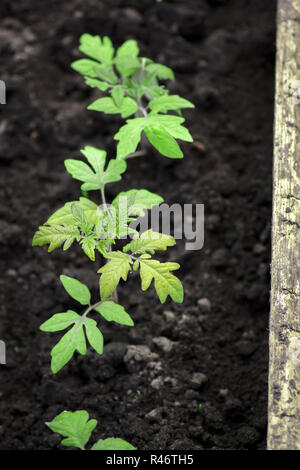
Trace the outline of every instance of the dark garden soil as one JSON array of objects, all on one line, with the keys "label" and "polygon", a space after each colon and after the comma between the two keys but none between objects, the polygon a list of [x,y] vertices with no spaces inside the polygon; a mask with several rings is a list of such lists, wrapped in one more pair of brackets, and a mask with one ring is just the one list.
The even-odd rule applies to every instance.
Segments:
[{"label": "dark garden soil", "polygon": [[[271,196],[272,172],[272,139],[275,32],[275,0],[188,0],[156,2],[151,0],[0,1],[1,79],[7,83],[7,105],[1,105],[0,140],[1,201],[0,206],[0,301],[1,339],[7,343],[7,366],[2,365],[0,391],[1,449],[59,449],[59,438],[48,430],[44,423],[63,410],[85,409],[99,421],[95,437],[121,436],[141,449],[265,449],[266,427]],[[36,228],[66,201],[78,199],[79,187],[64,170],[63,159],[79,154],[79,149],[88,144],[108,149],[114,156],[112,136],[120,124],[119,117],[106,116],[85,109],[96,95],[69,66],[79,55],[77,49],[79,35],[85,32],[110,36],[116,45],[129,38],[137,38],[144,55],[171,66],[176,71],[176,81],[170,84],[171,90],[193,101],[198,108],[184,113],[197,144],[182,145],[186,157],[181,161],[164,160],[150,150],[147,157],[129,160],[127,173],[121,184],[110,185],[109,197],[132,187],[146,188],[162,195],[168,203],[205,203],[205,243],[202,251],[186,252],[181,242],[167,257],[183,264],[179,275],[185,285],[184,305],[169,302],[161,306],[153,289],[142,293],[136,276],[120,288],[120,301],[133,316],[136,326],[128,328],[111,324],[102,326],[105,341],[105,354],[101,357],[89,350],[86,356],[77,357],[55,377],[51,374],[49,352],[59,335],[39,332],[39,325],[52,314],[77,306],[69,300],[58,279],[62,272],[78,278],[92,288],[96,300],[98,280],[95,267],[76,247],[67,252],[57,250],[49,256],[45,248],[31,248],[31,239]]]}]

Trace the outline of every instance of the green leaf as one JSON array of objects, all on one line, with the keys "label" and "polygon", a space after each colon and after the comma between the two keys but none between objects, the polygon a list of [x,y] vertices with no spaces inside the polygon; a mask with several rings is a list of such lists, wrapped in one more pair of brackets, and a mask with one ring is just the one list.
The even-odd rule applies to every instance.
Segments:
[{"label": "green leaf", "polygon": [[90,302],[91,298],[91,294],[87,286],[82,283],[79,281],[71,277],[64,275],[60,275],[60,279],[65,289],[71,297],[77,301],[82,305],[88,305]]},{"label": "green leaf", "polygon": [[86,318],[85,321],[85,325],[86,335],[89,343],[100,356],[103,352],[103,336],[99,329],[98,328],[96,323],[93,319]]},{"label": "green leaf", "polygon": [[165,95],[163,96],[157,97],[153,99],[149,102],[149,107],[153,113],[159,113],[157,112],[166,113],[171,110],[175,111],[184,108],[194,108],[194,105],[189,101],[183,98],[178,95]]},{"label": "green leaf", "polygon": [[96,442],[92,447],[91,450],[136,450],[136,448],[126,441],[120,438],[108,438],[106,439],[101,439]]},{"label": "green leaf", "polygon": [[73,217],[74,217],[75,221],[80,228],[85,234],[89,234],[90,233],[92,229],[94,224],[87,220],[85,213],[80,204],[81,203],[75,203],[71,205],[71,209]]},{"label": "green leaf", "polygon": [[131,40],[126,40],[117,50],[116,56],[117,58],[124,57],[137,57],[139,53],[139,49],[138,44],[136,40],[130,39]]},{"label": "green leaf", "polygon": [[68,225],[75,225],[75,221],[74,217],[72,213],[72,206],[74,203],[79,204],[84,212],[87,219],[89,221],[93,224],[96,224],[102,214],[99,206],[89,199],[85,197],[80,197],[79,201],[75,201],[67,202],[63,207],[59,209],[47,220],[46,225],[57,225],[61,224]]},{"label": "green leaf", "polygon": [[121,278],[126,281],[129,270],[132,263],[130,256],[125,254],[120,251],[116,251],[107,254],[106,257],[109,261],[97,272],[101,273],[100,282],[100,291],[101,299],[104,300],[110,296],[115,289],[119,283]]},{"label": "green leaf", "polygon": [[181,283],[178,278],[171,273],[171,271],[179,269],[180,265],[172,262],[162,263],[156,260],[146,258],[147,254],[139,258],[140,268],[140,274],[142,282],[142,290],[147,290],[154,278],[154,286],[161,302],[164,303],[168,295],[176,302],[181,303],[183,302],[183,288]]},{"label": "green leaf", "polygon": [[83,328],[83,323],[80,318],[74,325],[60,340],[54,347],[51,351],[51,371],[55,374],[65,366],[69,362],[73,355],[76,350],[82,355],[86,354],[86,342],[84,333]]},{"label": "green leaf", "polygon": [[147,65],[146,70],[152,73],[154,72],[159,79],[168,79],[173,80],[174,78],[174,74],[171,68],[168,67],[164,65],[155,63],[150,63],[152,64]]},{"label": "green leaf", "polygon": [[80,43],[79,50],[90,57],[106,64],[111,64],[114,53],[114,49],[110,38],[106,36],[102,39],[97,35],[93,36],[89,34],[83,34],[80,38]]},{"label": "green leaf", "polygon": [[137,111],[138,107],[136,102],[130,97],[126,97],[122,100],[121,105],[118,106],[116,102],[113,98],[107,97],[103,97],[105,98],[100,98],[90,104],[87,108],[89,110],[99,111],[103,112],[107,114],[121,114],[122,117],[125,118],[133,114]]},{"label": "green leaf", "polygon": [[166,250],[167,247],[174,246],[176,243],[172,236],[152,231],[152,229],[149,229],[141,234],[140,236],[137,235],[130,243],[123,247],[123,252],[128,252],[129,250],[133,253],[138,254],[149,253],[153,254],[157,250]]},{"label": "green leaf", "polygon": [[34,235],[32,243],[33,246],[41,246],[49,244],[48,252],[51,252],[55,249],[59,247],[64,243],[64,250],[68,249],[75,240],[79,240],[80,234],[78,228],[75,226],[55,225],[47,226],[49,225],[44,225],[39,227],[38,231]]},{"label": "green leaf", "polygon": [[120,108],[122,105],[124,97],[124,91],[121,85],[118,85],[112,89],[112,97],[117,107]]},{"label": "green leaf", "polygon": [[126,40],[117,50],[116,57],[115,61],[118,72],[122,75],[126,77],[131,75],[136,69],[140,67],[140,63],[137,58],[139,53],[138,43],[134,40]]},{"label": "green leaf", "polygon": [[104,188],[105,184],[112,182],[118,181],[121,179],[121,175],[126,169],[126,161],[114,159],[110,160],[106,170],[104,170],[104,167],[106,159],[106,152],[90,146],[86,146],[81,152],[83,153],[92,167],[91,168],[83,162],[72,159],[65,160],[65,165],[68,172],[76,179],[84,182],[81,186],[81,190],[95,190]]},{"label": "green leaf", "polygon": [[92,432],[97,424],[97,420],[93,419],[89,420],[89,416],[87,412],[83,410],[72,412],[64,411],[54,418],[55,419],[51,422],[44,423],[54,432],[58,432],[61,436],[67,437],[61,443],[62,445],[75,447],[79,448],[83,450],[90,437]]},{"label": "green leaf", "polygon": [[115,134],[114,139],[119,141],[117,148],[117,158],[124,158],[131,153],[135,152],[136,149],[140,141],[141,137],[141,133],[144,127],[147,123],[146,118],[136,118],[129,120],[127,120],[125,125],[121,127],[117,133]]},{"label": "green leaf", "polygon": [[157,124],[152,123],[144,128],[145,133],[150,143],[163,155],[170,158],[183,158],[183,154],[179,146],[174,138],[169,134],[165,128]]},{"label": "green leaf", "polygon": [[193,142],[193,139],[187,128],[181,125],[186,119],[176,116],[170,115],[164,115],[154,114],[150,113],[148,116],[150,125],[159,125],[163,127],[170,135],[176,139],[178,139],[189,142]]},{"label": "green leaf", "polygon": [[118,212],[118,207],[122,200],[126,200],[128,209],[127,212],[127,216],[133,215],[142,216],[146,215],[144,209],[151,209],[153,206],[161,204],[164,200],[161,196],[144,189],[134,189],[119,193],[112,202],[112,204]]},{"label": "green leaf", "polygon": [[100,189],[100,183],[97,176],[87,164],[81,161],[73,159],[67,159],[64,163],[67,171],[71,174],[73,178],[84,182],[84,184],[80,186],[82,190],[95,190]]},{"label": "green leaf", "polygon": [[72,61],[71,68],[74,70],[84,76],[88,76],[93,78],[97,78],[99,75],[98,76],[99,63],[93,60],[89,59],[80,59],[73,62]]},{"label": "green leaf", "polygon": [[114,85],[118,82],[118,78],[114,72],[113,68],[109,66],[102,64],[104,65],[97,65],[99,66],[95,69],[96,75],[96,77],[104,81],[110,83],[108,84]]},{"label": "green leaf", "polygon": [[106,91],[109,87],[109,84],[104,81],[101,81],[97,79],[93,78],[85,77],[85,83],[89,86],[93,88],[97,88],[102,91]]},{"label": "green leaf", "polygon": [[122,325],[131,326],[135,325],[129,314],[125,311],[124,307],[112,301],[106,301],[101,303],[98,307],[94,308],[97,312],[101,314],[106,320],[110,322],[112,321]]},{"label": "green leaf", "polygon": [[80,319],[80,316],[75,312],[71,310],[66,311],[68,312],[58,313],[56,314],[46,321],[40,326],[40,330],[46,332],[54,332],[63,330],[70,326],[75,322]]},{"label": "green leaf", "polygon": [[141,66],[140,60],[138,58],[129,56],[125,57],[117,57],[115,60],[116,67],[121,76],[126,77],[132,76]]},{"label": "green leaf", "polygon": [[80,243],[83,250],[86,255],[93,261],[95,261],[95,256],[96,240],[95,240],[93,235],[92,235],[82,239]]}]

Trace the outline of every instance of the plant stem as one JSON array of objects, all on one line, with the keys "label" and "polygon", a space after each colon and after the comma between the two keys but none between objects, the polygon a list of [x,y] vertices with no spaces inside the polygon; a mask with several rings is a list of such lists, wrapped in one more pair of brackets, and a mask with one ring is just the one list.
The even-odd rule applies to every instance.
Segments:
[{"label": "plant stem", "polygon": [[125,157],[126,159],[142,156],[146,155],[146,150],[139,150],[141,151],[137,151],[129,154]]}]

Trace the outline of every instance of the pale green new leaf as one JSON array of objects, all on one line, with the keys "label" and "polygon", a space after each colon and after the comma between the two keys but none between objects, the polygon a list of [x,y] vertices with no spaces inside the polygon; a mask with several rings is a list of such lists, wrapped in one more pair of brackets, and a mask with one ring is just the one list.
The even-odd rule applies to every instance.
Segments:
[{"label": "pale green new leaf", "polygon": [[175,245],[176,243],[173,237],[162,233],[154,232],[150,229],[141,234],[140,236],[136,236],[130,243],[123,247],[123,251],[126,252],[130,251],[133,253],[138,254],[149,253],[153,254],[157,250],[165,250],[169,247]]},{"label": "pale green new leaf", "polygon": [[136,40],[130,39],[131,40],[126,40],[117,50],[116,56],[117,58],[130,56],[131,57],[137,57],[139,53],[139,49],[138,44]]},{"label": "pale green new leaf", "polygon": [[169,158],[183,158],[183,154],[179,146],[176,141],[172,136],[165,128],[158,124],[153,124],[152,121],[149,125],[144,128],[145,133],[150,143],[163,155]]},{"label": "pale green new leaf", "polygon": [[149,107],[153,113],[159,113],[157,112],[166,113],[171,110],[175,111],[184,108],[194,108],[194,105],[189,101],[183,98],[178,95],[163,95],[152,99],[149,103]]},{"label": "pale green new leaf", "polygon": [[183,288],[179,279],[170,272],[179,269],[180,265],[172,262],[162,263],[156,260],[150,259],[144,255],[139,258],[140,269],[140,273],[142,284],[142,290],[147,290],[154,278],[154,286],[161,302],[164,303],[168,295],[176,302],[181,303],[183,302]]},{"label": "pale green new leaf", "polygon": [[96,442],[92,447],[91,450],[136,450],[136,448],[126,441],[120,438],[108,438],[106,439],[101,439]]},{"label": "pale green new leaf", "polygon": [[77,72],[84,76],[87,76],[92,78],[96,78],[99,76],[98,71],[99,67],[99,63],[93,60],[89,59],[79,59],[71,63],[71,68]]},{"label": "pale green new leaf", "polygon": [[75,322],[80,319],[80,316],[75,312],[71,310],[66,311],[68,312],[58,313],[56,314],[46,321],[40,326],[40,330],[46,332],[54,332],[63,330],[70,326]]},{"label": "pale green new leaf", "polygon": [[90,146],[86,146],[81,152],[85,155],[92,168],[83,162],[72,159],[65,160],[65,164],[67,171],[71,174],[74,179],[84,182],[81,186],[81,190],[95,190],[104,188],[105,184],[112,182],[118,181],[121,179],[121,175],[126,169],[126,161],[114,159],[110,160],[106,170],[104,168],[106,157],[106,152]]},{"label": "pale green new leaf", "polygon": [[187,128],[181,125],[185,120],[184,118],[178,116],[170,115],[166,115],[154,114],[150,113],[148,116],[150,125],[159,125],[163,127],[170,135],[176,139],[178,139],[189,142],[193,142],[193,139]]},{"label": "pale green new leaf", "polygon": [[141,133],[144,127],[147,123],[146,118],[136,118],[127,120],[125,125],[121,127],[117,133],[115,134],[114,139],[119,141],[117,148],[117,158],[124,158],[131,153],[135,152],[136,149],[140,141],[141,137]]},{"label": "pale green new leaf", "polygon": [[115,62],[117,69],[120,74],[124,76],[128,76],[132,74],[135,69],[140,65],[137,59],[139,52],[139,48],[137,42],[131,39],[126,41],[117,49]]},{"label": "pale green new leaf", "polygon": [[101,39],[101,37],[97,35],[94,36],[89,34],[83,34],[80,38],[79,50],[83,53],[92,58],[109,65],[112,61],[114,53],[114,49],[110,38],[106,36]]},{"label": "pale green new leaf", "polygon": [[101,274],[100,281],[100,291],[101,299],[104,300],[110,296],[115,289],[119,283],[121,278],[126,281],[132,262],[130,257],[124,253],[120,251],[116,251],[107,254],[106,257],[109,261],[97,272]]},{"label": "pale green new leaf", "polygon": [[106,91],[109,87],[109,84],[104,81],[99,80],[94,78],[85,77],[85,83],[89,86],[93,88],[97,88],[102,91]]},{"label": "pale green new leaf", "polygon": [[127,215],[129,216],[133,215],[140,216],[145,216],[145,209],[151,209],[153,206],[161,204],[164,200],[161,196],[144,189],[133,189],[131,190],[119,193],[112,202],[112,204],[115,208],[117,212],[119,204],[126,202],[127,204]]},{"label": "pale green new leaf", "polygon": [[98,306],[94,308],[97,312],[101,314],[106,320],[110,322],[112,321],[122,325],[131,326],[135,325],[129,314],[125,311],[124,307],[112,301],[105,301]]},{"label": "pale green new leaf", "polygon": [[53,431],[60,434],[61,436],[66,437],[61,443],[62,445],[80,448],[82,450],[83,450],[90,437],[92,432],[97,424],[97,420],[93,419],[89,420],[89,416],[87,412],[83,410],[78,410],[80,411],[72,412],[64,411],[54,418],[53,421],[44,423]]},{"label": "pale green new leaf", "polygon": [[74,203],[79,204],[82,209],[83,210],[88,221],[95,225],[99,219],[102,214],[99,206],[89,199],[84,197],[80,197],[79,201],[75,201],[67,202],[63,207],[59,209],[53,214],[52,214],[45,224],[50,225],[57,225],[61,224],[68,225],[75,225],[75,220],[71,208]]},{"label": "pale green new leaf", "polygon": [[120,85],[117,86],[113,88],[111,93],[112,95],[112,97],[117,107],[120,108],[122,105],[124,97],[124,91],[122,86]]},{"label": "pale green new leaf", "polygon": [[44,225],[39,227],[38,231],[34,235],[32,243],[33,246],[41,246],[49,244],[48,252],[51,252],[55,249],[59,247],[64,243],[64,250],[68,249],[75,240],[79,240],[80,234],[78,228],[75,226],[55,225],[47,226],[49,225]]},{"label": "pale green new leaf", "polygon": [[87,286],[82,283],[79,281],[71,277],[64,275],[60,275],[60,279],[65,289],[71,297],[77,301],[82,305],[88,305],[90,302],[91,298],[91,294]]},{"label": "pale green new leaf", "polygon": [[147,65],[146,70],[152,73],[154,72],[159,79],[168,79],[173,80],[174,78],[174,74],[171,68],[168,67],[164,65],[155,63],[150,63],[152,64]]},{"label": "pale green new leaf", "polygon": [[90,104],[87,108],[89,110],[99,111],[103,112],[107,114],[121,114],[122,117],[125,118],[133,114],[137,111],[138,107],[137,103],[130,97],[126,97],[122,100],[119,106],[114,99],[109,97],[103,97],[105,98],[100,98]]},{"label": "pale green new leaf", "polygon": [[97,176],[87,164],[81,161],[73,159],[66,159],[64,163],[67,171],[70,173],[73,178],[78,180],[84,182],[81,186],[81,189],[87,191],[100,189],[100,184],[99,179]]},{"label": "pale green new leaf", "polygon": [[80,241],[80,243],[82,248],[85,254],[93,261],[95,261],[95,256],[96,240],[95,240],[93,235],[85,237]]}]

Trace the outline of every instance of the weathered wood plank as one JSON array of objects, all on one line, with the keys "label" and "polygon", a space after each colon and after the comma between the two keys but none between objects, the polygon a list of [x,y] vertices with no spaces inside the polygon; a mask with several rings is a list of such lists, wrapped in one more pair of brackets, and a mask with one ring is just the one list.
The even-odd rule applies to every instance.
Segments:
[{"label": "weathered wood plank", "polygon": [[300,267],[299,263],[300,253],[300,0],[278,0],[276,84],[274,146],[272,246],[270,336],[268,434],[268,449],[275,450],[295,449],[300,450]]}]

